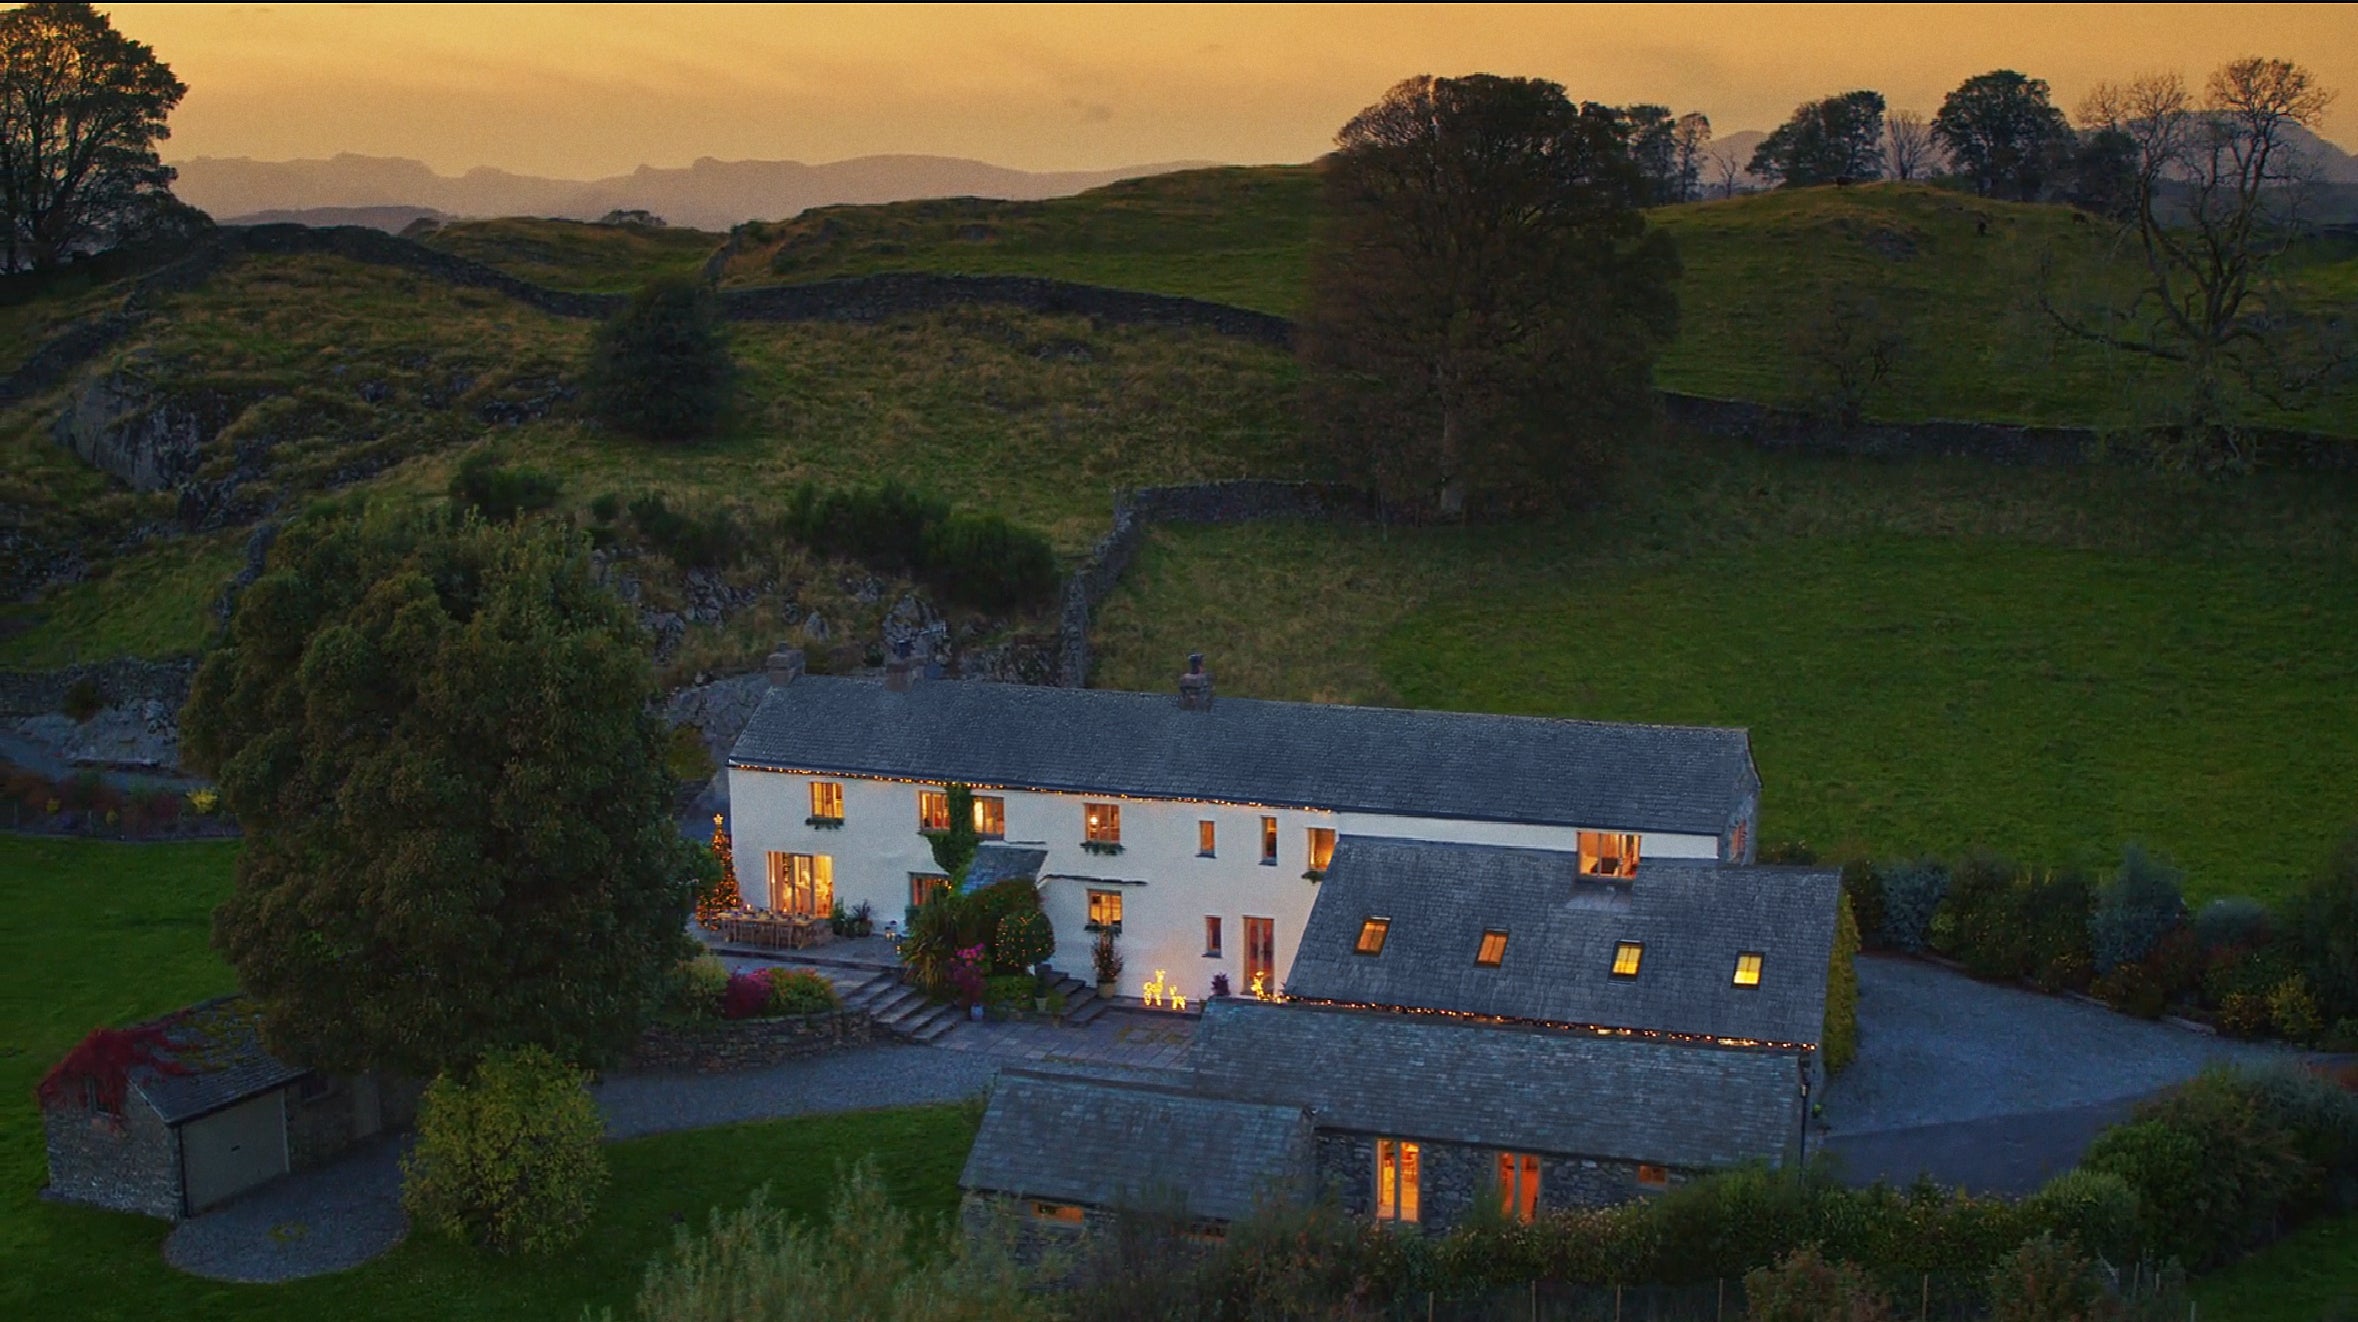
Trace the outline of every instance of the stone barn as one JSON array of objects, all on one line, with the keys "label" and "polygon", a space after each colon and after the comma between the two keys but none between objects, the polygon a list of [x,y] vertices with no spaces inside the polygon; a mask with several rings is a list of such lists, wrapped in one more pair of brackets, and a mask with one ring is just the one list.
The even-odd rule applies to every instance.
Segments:
[{"label": "stone barn", "polygon": [[372,1076],[338,1077],[287,1064],[263,1047],[258,1019],[250,1003],[223,997],[130,1028],[97,1030],[51,1071],[40,1087],[49,1172],[44,1198],[176,1220],[198,1215],[281,1176],[321,1165],[363,1140],[411,1124],[421,1089],[417,1084]]}]

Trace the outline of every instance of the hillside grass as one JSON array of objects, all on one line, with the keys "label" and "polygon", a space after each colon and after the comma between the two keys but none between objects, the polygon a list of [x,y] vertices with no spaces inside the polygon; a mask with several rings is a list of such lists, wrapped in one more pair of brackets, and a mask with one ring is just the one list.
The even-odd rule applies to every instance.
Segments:
[{"label": "hillside grass", "polygon": [[46,1177],[44,1139],[32,1087],[49,1066],[94,1026],[138,1021],[233,988],[229,972],[209,949],[210,911],[229,891],[237,846],[231,843],[138,845],[0,835],[0,1316],[146,1322],[150,1319],[541,1319],[610,1307],[625,1318],[647,1262],[670,1245],[677,1225],[700,1229],[711,1207],[737,1207],[759,1186],[768,1185],[771,1205],[801,1217],[822,1213],[840,1165],[873,1154],[891,1197],[918,1216],[945,1223],[957,1205],[956,1183],[977,1119],[966,1107],[938,1106],[796,1118],[625,1141],[608,1146],[614,1181],[584,1240],[544,1258],[498,1259],[421,1235],[357,1270],[281,1286],[228,1285],[186,1276],[164,1265],[159,1249],[169,1226],[147,1218],[48,1204],[36,1197]]},{"label": "hillside grass", "polygon": [[424,245],[477,261],[544,287],[585,292],[628,292],[659,276],[696,277],[725,240],[721,235],[686,228],[607,225],[556,219],[508,218],[449,223],[422,238]]},{"label": "hillside grass", "polygon": [[1599,508],[1546,525],[1464,529],[1279,524],[1219,529],[1160,528],[1096,627],[1098,686],[1163,690],[1189,650],[1205,650],[1225,692],[1280,698],[1749,727],[1764,783],[1763,840],[1805,839],[1822,852],[1897,857],[1986,847],[2029,861],[2107,868],[2130,839],[2179,858],[2195,894],[2286,895],[2358,817],[2345,749],[2358,743],[2358,509],[2348,482],[2288,479],[2203,487],[2123,470],[2025,471],[1953,462],[1898,464],[1767,456],[1728,443],[1671,442],[1622,479]]},{"label": "hillside grass", "polygon": [[[2065,335],[2040,305],[2040,295],[2077,317],[2133,293],[2140,263],[2121,235],[2062,206],[2004,203],[1918,183],[1780,191],[1651,210],[1649,219],[1676,239],[1683,262],[1681,332],[1658,364],[1658,384],[1672,391],[1790,405],[1809,404],[1792,328],[1827,315],[1834,289],[1870,297],[1903,338],[1898,366],[1866,402],[1870,418],[1899,422],[1938,419],[2110,427],[2147,421],[2176,388],[2172,374],[2156,361]],[[1030,274],[1222,301],[1290,317],[1301,314],[1319,190],[1313,165],[1193,171],[1129,181],[1057,201],[1016,203],[963,200],[823,208],[789,222],[756,227],[725,273],[726,284],[797,282],[889,270]],[[2345,253],[2306,253],[2291,266],[2308,298],[2328,303],[2358,294],[2358,264]],[[2346,386],[2335,396],[2295,411],[2262,411],[2264,421],[2358,437],[2358,387]]]},{"label": "hillside grass", "polygon": [[92,577],[54,590],[41,603],[0,605],[0,667],[46,669],[117,656],[156,658],[197,653],[219,627],[212,608],[243,563],[243,532],[154,545],[133,555],[100,564]]}]

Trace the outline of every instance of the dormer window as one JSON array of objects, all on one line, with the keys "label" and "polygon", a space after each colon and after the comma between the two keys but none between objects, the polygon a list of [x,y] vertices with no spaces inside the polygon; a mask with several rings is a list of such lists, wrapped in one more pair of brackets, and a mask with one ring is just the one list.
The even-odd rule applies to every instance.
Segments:
[{"label": "dormer window", "polygon": [[1634,877],[1639,861],[1641,836],[1637,834],[1583,831],[1578,836],[1581,875],[1614,878]]},{"label": "dormer window", "polygon": [[1354,948],[1355,953],[1372,956],[1381,955],[1388,933],[1389,919],[1384,917],[1368,917],[1364,921]]},{"label": "dormer window", "polygon": [[1611,972],[1615,978],[1632,979],[1639,974],[1643,952],[1643,944],[1635,941],[1619,941],[1616,946]]},{"label": "dormer window", "polygon": [[1753,988],[1760,986],[1763,955],[1758,952],[1744,952],[1737,956],[1733,977],[1734,987]]},{"label": "dormer window", "polygon": [[1492,929],[1483,933],[1479,944],[1475,962],[1480,967],[1496,968],[1502,964],[1508,935],[1505,931]]},{"label": "dormer window", "polygon": [[1335,843],[1336,833],[1332,828],[1307,828],[1307,867],[1310,874],[1323,874],[1331,861]]}]

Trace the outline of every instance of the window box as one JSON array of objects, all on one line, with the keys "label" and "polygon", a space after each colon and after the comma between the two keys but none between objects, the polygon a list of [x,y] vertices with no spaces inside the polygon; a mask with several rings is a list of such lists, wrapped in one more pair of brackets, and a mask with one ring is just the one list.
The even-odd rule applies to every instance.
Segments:
[{"label": "window box", "polygon": [[1322,882],[1326,875],[1326,870],[1321,868],[1313,868],[1302,873],[1302,879],[1315,883]]},{"label": "window box", "polygon": [[1093,921],[1085,923],[1083,930],[1090,933],[1110,932],[1118,936],[1122,934],[1123,928],[1121,920],[1117,919],[1110,922],[1099,922]]},{"label": "window box", "polygon": [[809,827],[819,829],[838,829],[844,825],[844,818],[840,816],[822,816],[814,815],[806,818],[805,824]]},{"label": "window box", "polygon": [[1084,850],[1094,855],[1120,855],[1123,851],[1122,844],[1115,841],[1093,840],[1083,840],[1080,845]]}]

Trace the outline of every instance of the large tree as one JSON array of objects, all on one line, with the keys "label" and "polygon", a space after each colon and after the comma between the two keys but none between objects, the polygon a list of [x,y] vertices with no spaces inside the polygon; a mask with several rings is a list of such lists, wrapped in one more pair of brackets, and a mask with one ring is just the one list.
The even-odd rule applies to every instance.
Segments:
[{"label": "large tree", "polygon": [[2057,323],[2069,333],[2179,366],[2183,392],[2162,422],[2184,445],[2177,459],[2196,466],[2241,467],[2254,459],[2246,415],[2255,403],[2293,407],[2347,374],[2352,364],[2352,332],[2347,310],[2307,299],[2283,278],[2283,258],[2307,227],[2302,211],[2309,175],[2295,131],[2314,128],[2334,99],[2309,70],[2288,61],[2247,57],[2213,72],[2199,99],[2176,73],[2157,74],[2095,89],[2080,110],[2084,130],[2129,160],[2126,228],[2143,260],[2143,281],[2126,304],[2074,308],[2047,290],[2042,299]]},{"label": "large tree", "polygon": [[2075,144],[2064,116],[2051,103],[2048,83],[2012,70],[2002,69],[1968,78],[1946,97],[1931,126],[1957,172],[1973,180],[1978,194],[2027,201],[2036,200],[2050,175],[2065,161]]},{"label": "large tree", "polygon": [[52,267],[78,252],[102,248],[177,208],[167,189],[175,172],[161,163],[155,144],[170,135],[165,120],[188,90],[146,45],[127,38],[89,4],[32,3],[0,15],[0,207],[6,226],[6,270]]},{"label": "large tree", "polygon": [[1786,188],[1873,180],[1882,177],[1885,100],[1880,93],[1860,89],[1797,106],[1792,116],[1758,144],[1748,166],[1749,172]]},{"label": "large tree", "polygon": [[1647,430],[1653,421],[1652,360],[1675,331],[1677,261],[1667,236],[1645,225],[1646,183],[1629,155],[1630,124],[1610,106],[1574,104],[1554,82],[1478,75],[1406,80],[1346,124],[1324,169],[1325,212],[1313,258],[1310,297],[1302,334],[1312,424],[1352,475],[1377,486],[1388,498],[1449,517],[1538,505],[1572,496],[1592,483],[1615,444]]},{"label": "large tree", "polygon": [[214,942],[261,1005],[271,1044],[293,1060],[333,1070],[381,1067],[422,1075],[468,1066],[488,1051],[538,1045],[585,1065],[627,1047],[682,952],[684,917],[706,864],[673,827],[650,665],[630,610],[593,580],[585,545],[554,525],[499,526],[445,513],[318,513],[290,527],[274,545],[270,567],[242,596],[225,644],[205,659],[183,718],[190,763],[213,776],[247,833],[233,894],[216,912]]}]

